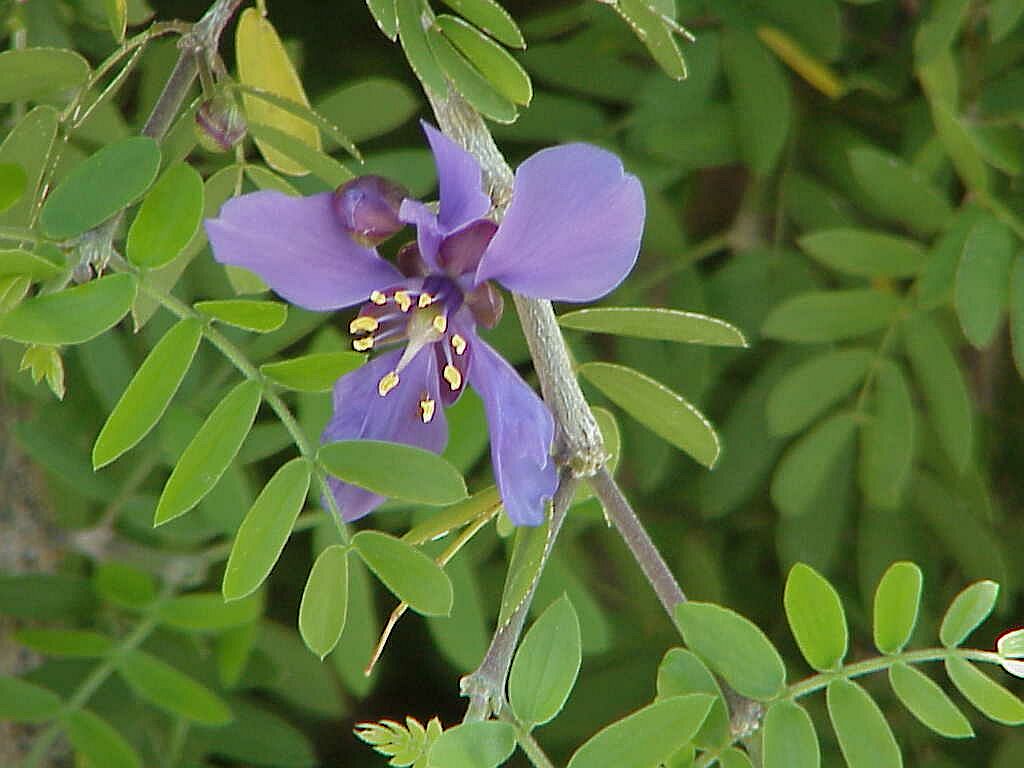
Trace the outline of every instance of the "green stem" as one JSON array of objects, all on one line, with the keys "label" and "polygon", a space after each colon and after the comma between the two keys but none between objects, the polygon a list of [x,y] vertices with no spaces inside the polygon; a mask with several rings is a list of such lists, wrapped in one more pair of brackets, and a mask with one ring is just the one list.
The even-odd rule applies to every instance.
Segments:
[{"label": "green stem", "polygon": [[122,260],[118,259],[111,263],[121,270],[133,272],[138,276],[140,288],[178,318],[196,318],[203,322],[202,333],[211,344],[240,371],[245,378],[260,384],[264,399],[288,431],[301,455],[310,462],[333,520],[343,543],[348,543],[349,535],[327,481],[326,473],[318,461],[316,447],[312,445],[281,397],[268,383],[260,371],[247,357],[244,352],[188,305],[166,292],[154,286],[135,268]]},{"label": "green stem", "polygon": [[176,585],[172,582],[166,582],[161,594],[149,607],[145,617],[89,675],[63,706],[52,722],[36,739],[23,764],[23,768],[37,768],[45,759],[50,749],[64,727],[63,721],[72,713],[84,707],[95,693],[115,671],[120,661],[146,641],[158,624],[160,610],[173,595]]},{"label": "green stem", "polygon": [[[952,648],[943,647],[908,651],[886,656],[875,657],[844,666],[838,670],[820,673],[788,687],[785,693],[775,701],[795,700],[817,692],[827,687],[834,679],[851,679],[886,670],[898,663],[917,664],[940,661],[956,658],[985,663],[1000,664],[1003,660],[998,653],[974,649]],[[722,752],[741,739],[738,735],[728,744],[723,746],[720,750],[704,752],[694,763],[694,768],[708,768],[717,762]]]},{"label": "green stem", "polygon": [[1001,664],[1002,658],[995,652],[972,649],[950,648],[930,648],[885,656],[876,657],[844,666],[839,671],[822,673],[790,686],[782,699],[797,699],[823,689],[834,679],[850,679],[885,670],[899,662],[914,664],[941,661],[951,658],[957,658],[993,664]]},{"label": "green stem", "polygon": [[500,715],[501,720],[512,725],[515,731],[517,741],[524,754],[535,768],[555,768],[554,763],[547,755],[528,729],[505,708]]}]

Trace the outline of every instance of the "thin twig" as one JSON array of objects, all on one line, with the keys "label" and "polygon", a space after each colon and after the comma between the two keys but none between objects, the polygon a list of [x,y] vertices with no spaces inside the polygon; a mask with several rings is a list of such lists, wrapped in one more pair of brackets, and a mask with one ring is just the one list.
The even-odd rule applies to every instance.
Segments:
[{"label": "thin twig", "polygon": [[669,617],[674,620],[675,607],[686,600],[685,595],[625,496],[606,468],[601,468],[589,481],[592,489],[603,505],[605,513],[620,534],[647,578]]},{"label": "thin twig", "polygon": [[492,714],[500,712],[505,700],[505,686],[514,653],[517,647],[540,577],[574,496],[578,480],[569,472],[562,473],[552,504],[552,511],[545,548],[532,585],[524,598],[505,624],[497,628],[483,660],[476,670],[460,680],[461,693],[471,699],[463,722],[469,722],[486,719]]}]

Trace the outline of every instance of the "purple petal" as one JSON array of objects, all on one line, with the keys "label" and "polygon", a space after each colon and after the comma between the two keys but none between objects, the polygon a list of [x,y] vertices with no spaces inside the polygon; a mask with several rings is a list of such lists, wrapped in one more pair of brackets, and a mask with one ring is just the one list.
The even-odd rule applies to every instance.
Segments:
[{"label": "purple petal", "polygon": [[483,190],[481,169],[475,158],[460,146],[428,123],[420,121],[432,150],[438,174],[440,208],[438,218],[442,231],[447,234],[474,220],[485,216],[491,208],[490,198]]},{"label": "purple petal", "polygon": [[437,255],[443,236],[440,230],[437,216],[426,204],[408,197],[403,202],[399,211],[399,218],[405,223],[414,225],[417,230],[417,242],[421,258],[431,267],[437,268]]},{"label": "purple petal", "polygon": [[546,501],[553,496],[557,483],[557,470],[550,454],[554,435],[554,421],[546,405],[499,354],[475,335],[471,341],[474,353],[471,382],[483,400],[490,432],[492,464],[497,485],[506,510],[515,525],[538,525],[544,521]]},{"label": "purple petal", "polygon": [[231,199],[222,207],[218,218],[206,220],[206,228],[215,258],[222,263],[240,266],[255,272],[275,291],[290,302],[310,310],[329,310],[356,304],[367,299],[371,292],[401,280],[402,276],[393,266],[379,257],[374,250],[358,245],[344,232],[332,205],[333,193],[322,193],[307,197],[293,197],[274,191],[261,191]]},{"label": "purple petal", "polygon": [[497,226],[489,220],[482,219],[473,222],[460,230],[449,235],[441,242],[437,257],[437,264],[451,275],[457,276],[476,270],[482,256],[495,233]]},{"label": "purple petal", "polygon": [[[394,370],[403,351],[397,350],[378,356],[365,365],[339,379],[334,388],[334,413],[321,438],[324,443],[341,440],[362,439],[398,442],[440,452],[447,443],[447,427],[438,391],[438,374],[434,354],[428,349],[419,354],[401,371],[399,383],[383,397],[378,393],[378,383],[383,376]],[[369,513],[386,499],[367,490],[332,478],[329,483],[345,521],[353,521]],[[424,423],[420,403],[425,397],[434,400],[436,407],[429,423]]]},{"label": "purple petal", "polygon": [[572,144],[539,151],[517,168],[512,201],[497,232],[482,259],[476,275],[477,284],[489,279],[496,279],[511,290],[528,296],[569,301],[591,301],[609,292],[623,280],[636,261],[643,230],[645,207],[643,191],[637,177],[625,173],[618,156],[588,144]]}]

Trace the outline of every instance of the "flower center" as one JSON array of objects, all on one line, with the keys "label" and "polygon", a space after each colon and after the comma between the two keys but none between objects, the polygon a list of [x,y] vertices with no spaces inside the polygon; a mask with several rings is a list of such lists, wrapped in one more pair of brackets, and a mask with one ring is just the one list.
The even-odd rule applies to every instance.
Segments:
[{"label": "flower center", "polygon": [[[417,355],[429,345],[437,345],[439,368],[450,393],[457,393],[463,385],[463,366],[458,363],[466,355],[468,344],[466,338],[449,327],[449,319],[462,305],[465,298],[462,290],[456,282],[447,276],[430,275],[423,280],[395,289],[373,291],[357,317],[350,324],[350,333],[355,337],[352,343],[355,350],[366,351],[381,345],[404,343],[405,347],[395,369],[384,375],[378,382],[378,394],[383,398],[400,384],[402,372]],[[435,411],[435,402],[425,394],[419,404],[421,421],[429,424]]]}]

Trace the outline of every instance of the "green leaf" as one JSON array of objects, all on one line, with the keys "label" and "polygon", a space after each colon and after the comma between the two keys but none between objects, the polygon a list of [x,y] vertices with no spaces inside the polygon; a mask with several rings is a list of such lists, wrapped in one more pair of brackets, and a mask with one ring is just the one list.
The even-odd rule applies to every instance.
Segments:
[{"label": "green leaf", "polygon": [[133,447],[146,436],[161,418],[191,365],[201,338],[201,325],[196,319],[184,319],[167,332],[149,354],[121,396],[105,423],[93,447],[92,463],[95,470],[108,464]]},{"label": "green leaf", "polygon": [[149,137],[137,136],[119,140],[107,145],[73,168],[47,198],[42,208],[39,221],[42,231],[53,239],[68,239],[102,223],[143,195],[156,178],[161,159],[160,150],[156,142]]},{"label": "green leaf", "polygon": [[423,17],[424,9],[423,0],[395,0],[399,36],[401,45],[411,67],[425,89],[440,96],[447,94],[448,87],[444,74],[436,60],[423,25]]},{"label": "green leaf", "polygon": [[614,7],[626,21],[640,40],[647,48],[652,57],[669,77],[678,80],[685,79],[687,74],[686,64],[671,29],[661,15],[652,7],[653,3],[649,0],[618,0]]},{"label": "green leaf", "polygon": [[784,688],[786,677],[785,667],[778,652],[761,630],[746,618],[726,608],[709,603],[690,601],[676,606],[675,617],[687,646],[728,682],[741,695],[761,701],[766,701],[776,696]]},{"label": "green leaf", "polygon": [[154,602],[157,597],[157,587],[153,577],[148,573],[123,563],[115,562],[106,562],[99,566],[93,576],[94,589],[100,597],[116,605],[132,610],[142,610]]},{"label": "green leaf", "polygon": [[443,33],[453,44],[479,71],[497,91],[507,99],[517,104],[527,105],[532,101],[533,91],[529,76],[519,63],[502,47],[470,25],[458,18],[446,15],[437,16],[436,22]]},{"label": "green leaf", "polygon": [[104,6],[107,17],[108,25],[115,40],[119,43],[124,42],[127,24],[127,0],[104,0]]},{"label": "green leaf", "polygon": [[648,768],[666,761],[693,738],[704,721],[714,700],[712,696],[704,694],[693,694],[666,699],[649,705],[606,727],[593,736],[573,754],[567,768]]},{"label": "green leaf", "polygon": [[901,753],[885,717],[869,694],[858,685],[846,679],[838,678],[829,683],[826,696],[829,715],[836,733],[843,756],[849,768],[900,768],[902,761]]},{"label": "green leaf", "polygon": [[185,248],[197,232],[204,210],[204,190],[202,178],[192,166],[182,161],[171,165],[160,177],[146,196],[128,234],[126,246],[126,257],[136,265],[152,269],[161,267],[175,259]]},{"label": "green leaf", "polygon": [[130,274],[116,274],[107,276],[73,288],[28,299],[6,314],[0,316],[0,338],[7,338],[26,344],[36,344],[56,346],[82,343],[95,337],[117,324],[128,311],[137,292],[137,281]]},{"label": "green leaf", "polygon": [[333,545],[324,549],[317,558],[309,574],[300,605],[298,626],[305,644],[322,660],[336,647],[346,624],[348,599],[348,550],[340,545]]},{"label": "green leaf", "polygon": [[754,765],[747,753],[735,747],[730,747],[723,752],[719,758],[718,764],[723,768],[754,768]]},{"label": "green leaf", "polygon": [[491,36],[508,46],[519,48],[526,48],[526,43],[516,23],[510,14],[496,0],[441,0],[447,5],[473,24]]},{"label": "green leaf", "polygon": [[1024,724],[1024,702],[1002,686],[994,681],[979,669],[964,659],[956,656],[945,659],[944,666],[950,679],[963,696],[984,715],[993,721],[1012,726]]},{"label": "green leaf", "polygon": [[716,463],[720,452],[720,445],[715,431],[704,415],[686,400],[655,380],[639,372],[621,365],[605,363],[588,363],[579,367],[578,372],[612,401],[656,434],[685,452],[702,464],[710,468]]},{"label": "green leaf", "polygon": [[972,456],[973,410],[969,394],[957,359],[932,319],[928,315],[917,314],[908,318],[903,326],[905,350],[927,406],[927,413],[940,443],[954,466],[962,473]]},{"label": "green leaf", "polygon": [[799,238],[799,245],[812,257],[835,270],[849,274],[868,277],[905,277],[917,274],[927,261],[927,255],[923,247],[913,240],[870,230],[850,228],[839,228],[817,231]]},{"label": "green leaf", "polygon": [[261,617],[264,610],[262,595],[253,595],[246,599],[227,602],[221,594],[216,592],[199,592],[179,596],[163,604],[159,612],[159,620],[165,625],[187,632],[204,633],[211,632],[218,633],[230,629],[251,624]]},{"label": "green leaf", "polygon": [[915,418],[916,414],[910,390],[901,366],[888,360],[881,360],[876,370],[873,409],[861,426],[860,455],[860,487],[868,503],[883,509],[893,509],[900,505],[912,475],[916,438]]},{"label": "green leaf", "polygon": [[[457,470],[442,457],[430,451],[409,445],[369,440],[348,440],[330,443],[319,448],[318,459],[330,474],[380,495],[433,506],[444,506],[468,498],[465,482]],[[394,471],[396,467],[401,467],[401,472]]]},{"label": "green leaf", "polygon": [[0,105],[21,101],[36,100],[76,88],[84,83],[89,75],[89,64],[80,54],[66,49],[37,47],[11,50],[0,53]]},{"label": "green leaf", "polygon": [[237,454],[254,421],[261,399],[261,389],[258,382],[246,381],[239,384],[221,400],[188,445],[178,461],[161,494],[154,517],[154,525],[161,525],[188,512],[213,488]]},{"label": "green leaf", "polygon": [[1024,15],[1024,6],[1015,0],[992,0],[988,9],[989,16],[988,21],[990,35],[993,43],[998,42],[1009,36]]},{"label": "green leaf", "polygon": [[[22,628],[15,633],[15,641],[41,654],[52,657],[69,658],[102,658],[115,646],[109,638],[96,632],[85,630],[61,629],[38,629]],[[0,701],[4,700],[4,696],[0,695]]]},{"label": "green leaf", "polygon": [[319,132],[317,132],[317,146],[311,146],[308,142],[272,125],[252,121],[248,126],[248,130],[265,152],[271,152],[279,166],[283,161],[291,169],[292,175],[304,175],[308,171],[331,187],[340,186],[354,177],[351,171],[338,161],[323,152],[319,147]]},{"label": "green leaf", "polygon": [[1013,357],[1018,373],[1024,378],[1024,255],[1018,255],[1013,266],[1010,282],[1010,329]]},{"label": "green leaf", "polygon": [[873,611],[873,636],[876,647],[884,654],[896,654],[901,652],[910,639],[918,618],[923,578],[920,568],[912,562],[895,562],[887,569],[879,583],[874,596]]},{"label": "green leaf", "polygon": [[918,68],[928,63],[934,58],[947,51],[955,41],[969,5],[969,0],[938,0],[930,6],[930,14],[919,24],[914,41],[914,50],[915,62]]},{"label": "green leaf", "polygon": [[54,277],[61,272],[61,268],[39,255],[20,249],[13,249],[9,250],[0,250],[0,278],[12,275],[27,275],[33,280],[44,280]]},{"label": "green leaf", "polygon": [[60,697],[48,689],[17,677],[0,675],[0,719],[21,722],[37,723],[49,721],[60,712],[62,705]]},{"label": "green leaf", "polygon": [[106,768],[141,768],[142,762],[135,750],[113,727],[94,714],[86,710],[73,710],[63,717],[69,740],[76,751],[91,765]]},{"label": "green leaf", "polygon": [[[244,84],[274,94],[292,102],[308,107],[309,103],[300,79],[273,24],[254,8],[248,8],[240,15],[236,31],[236,61],[239,80]],[[266,126],[291,138],[297,143],[315,152],[320,149],[320,132],[316,125],[252,95],[243,94],[243,101],[251,129],[253,123]],[[256,144],[268,165],[275,170],[290,175],[304,175],[308,169],[298,159],[267,142],[266,135],[256,138]]]},{"label": "green leaf", "polygon": [[953,213],[953,209],[945,198],[934,188],[923,174],[896,157],[868,146],[861,146],[849,150],[850,167],[863,192],[886,218],[905,225],[913,231],[926,235],[932,234],[943,228]]},{"label": "green leaf", "polygon": [[932,115],[938,135],[958,174],[968,188],[976,192],[985,193],[990,185],[989,173],[976,141],[970,132],[949,105],[943,103],[935,98],[929,93]]},{"label": "green leaf", "polygon": [[994,581],[982,580],[967,587],[956,596],[943,616],[940,628],[939,637],[943,646],[950,648],[959,646],[991,613],[995,606],[999,591],[999,585]]},{"label": "green leaf", "polygon": [[729,25],[721,36],[721,49],[722,63],[731,92],[736,124],[745,161],[757,175],[767,175],[775,165],[786,140],[791,120],[789,84],[779,63],[763,46],[752,31]]},{"label": "green leaf", "polygon": [[770,311],[762,326],[762,333],[767,337],[785,341],[809,343],[828,342],[854,338],[885,328],[893,322],[899,307],[899,300],[894,295],[873,290],[854,290],[822,291],[802,293],[787,300]]},{"label": "green leaf", "polygon": [[427,31],[428,44],[435,60],[451,83],[467,102],[483,115],[501,123],[514,123],[518,113],[514,103],[493,84],[461,53],[451,44],[438,27],[434,26]]},{"label": "green leaf", "polygon": [[32,217],[41,180],[48,168],[53,142],[56,136],[59,116],[57,110],[49,106],[40,106],[33,109],[12,128],[0,146],[0,163],[16,165],[24,170],[27,180],[24,193],[13,206],[0,213],[0,224],[28,225]]},{"label": "green leaf", "polygon": [[784,516],[797,517],[810,512],[810,507],[829,476],[831,471],[843,457],[855,438],[858,422],[853,413],[841,412],[820,423],[789,447],[776,468],[770,490],[772,500]]},{"label": "green leaf", "polygon": [[90,583],[85,579],[64,573],[38,573],[0,574],[0,614],[22,619],[43,620],[81,620],[95,614],[96,608],[95,596]]},{"label": "green leaf", "polygon": [[564,595],[550,605],[527,632],[513,660],[508,685],[509,700],[519,720],[527,725],[541,725],[550,721],[561,711],[576,681],[582,658],[580,628],[576,612],[568,598]]},{"label": "green leaf", "polygon": [[467,722],[445,731],[431,744],[427,765],[431,768],[496,768],[506,762],[516,748],[516,733],[510,724],[496,721]]},{"label": "green leaf", "polygon": [[1001,323],[1009,296],[1010,270],[1014,255],[1015,240],[1008,227],[994,217],[985,217],[973,226],[966,239],[956,278],[955,295],[955,307],[965,336],[972,345],[980,349],[988,346],[992,341]]},{"label": "green leaf", "polygon": [[22,166],[10,163],[0,163],[0,212],[5,211],[21,198],[27,187],[27,175]]},{"label": "green leaf", "polygon": [[520,606],[530,592],[540,575],[541,566],[548,539],[549,522],[546,518],[544,523],[535,527],[521,526],[516,529],[510,561],[503,589],[498,625],[503,627],[512,615]]},{"label": "green leaf", "polygon": [[693,739],[693,744],[702,749],[718,749],[731,741],[729,717],[724,698],[716,680],[705,664],[693,652],[680,648],[672,648],[665,654],[658,669],[657,680],[657,699],[664,699],[685,694],[704,693],[714,696],[715,700],[703,724]]},{"label": "green leaf", "polygon": [[819,768],[821,762],[820,749],[816,732],[811,718],[801,706],[792,701],[784,700],[772,704],[765,716],[763,726],[763,768]]},{"label": "green leaf", "polygon": [[395,7],[395,0],[367,0],[367,5],[375,21],[382,32],[393,42],[397,39],[398,25]]},{"label": "green leaf", "polygon": [[274,768],[314,768],[318,763],[313,747],[303,732],[275,714],[239,699],[231,701],[236,715],[235,721],[226,726],[207,731],[203,735],[209,751],[219,756],[244,764],[270,766]]},{"label": "green leaf", "polygon": [[[351,139],[336,125],[323,114],[304,103],[297,102],[279,95],[250,85],[238,84],[237,88],[241,93],[246,94],[276,107],[280,110],[314,125],[329,139],[342,147],[350,154],[358,160],[362,159],[361,153]],[[312,151],[319,151],[306,144],[302,146]],[[290,134],[285,134],[297,142],[299,140]],[[272,125],[267,127],[282,133]],[[304,154],[304,150],[299,150],[300,154]]]},{"label": "green leaf", "polygon": [[332,92],[317,104],[318,111],[326,117],[343,125],[348,136],[356,143],[379,137],[403,125],[417,113],[419,104],[409,87],[397,80],[377,77],[370,77],[343,86]]},{"label": "green leaf", "polygon": [[802,431],[853,391],[864,380],[874,356],[874,351],[864,348],[849,348],[822,353],[789,369],[771,390],[765,405],[765,417],[772,432],[778,435],[791,435]]},{"label": "green leaf", "polygon": [[901,702],[922,724],[946,738],[967,738],[975,736],[969,721],[937,683],[920,671],[902,662],[898,662],[889,668],[888,674],[891,687]]},{"label": "green leaf", "polygon": [[784,597],[784,607],[789,624],[800,651],[811,667],[820,672],[832,671],[841,667],[848,648],[848,633],[844,610],[839,596],[834,587],[820,574],[808,565],[798,563],[791,569],[786,582]]},{"label": "green leaf", "polygon": [[443,569],[424,553],[399,539],[378,531],[363,530],[352,537],[352,544],[367,565],[386,587],[414,610],[425,615],[448,615],[452,605],[453,595],[451,583]]},{"label": "green leaf", "polygon": [[260,372],[276,383],[289,389],[306,392],[329,392],[339,378],[361,366],[365,361],[365,356],[354,352],[336,352],[315,353],[274,363],[266,364],[260,367]]},{"label": "green leaf", "polygon": [[225,600],[237,600],[254,592],[269,575],[285,546],[306,498],[311,478],[309,462],[302,458],[295,458],[278,469],[256,499],[239,528],[233,544],[223,579],[222,589]]},{"label": "green leaf", "polygon": [[228,705],[203,685],[164,662],[142,651],[135,650],[121,659],[118,664],[118,672],[137,696],[163,710],[195,722],[207,725],[222,725],[231,721],[233,716]]},{"label": "green leaf", "polygon": [[716,346],[743,347],[749,346],[742,332],[734,326],[716,318],[695,313],[669,309],[636,307],[611,307],[572,311],[559,316],[558,321],[562,327],[598,333],[606,333],[632,337]]},{"label": "green leaf", "polygon": [[287,319],[287,306],[281,302],[260,300],[229,299],[231,300],[216,300],[195,302],[194,308],[203,314],[225,323],[247,330],[263,333],[274,331],[281,327]]}]

